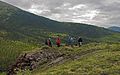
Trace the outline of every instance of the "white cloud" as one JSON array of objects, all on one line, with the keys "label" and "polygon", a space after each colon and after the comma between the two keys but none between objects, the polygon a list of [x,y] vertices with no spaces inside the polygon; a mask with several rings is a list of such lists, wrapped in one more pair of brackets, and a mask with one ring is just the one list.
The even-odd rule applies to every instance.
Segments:
[{"label": "white cloud", "polygon": [[47,8],[43,5],[32,5],[30,9],[26,10],[28,11],[35,14],[39,15],[47,12],[49,12],[51,11],[47,9],[49,8]]},{"label": "white cloud", "polygon": [[69,3],[64,3],[60,6],[55,7],[55,9],[61,10],[66,9],[67,9],[72,5]]},{"label": "white cloud", "polygon": [[50,18],[58,20],[61,18],[61,14],[52,14],[50,17]]},{"label": "white cloud", "polygon": [[81,16],[81,17],[85,17],[89,19],[90,20],[91,20],[100,13],[98,12],[100,11],[94,10],[89,10],[85,13],[86,14]]},{"label": "white cloud", "polygon": [[64,3],[63,5],[64,7],[72,5],[69,3]]},{"label": "white cloud", "polygon": [[78,4],[80,5],[76,5],[68,9],[71,10],[82,9],[86,8],[87,6],[83,4]]},{"label": "white cloud", "polygon": [[73,22],[80,23],[84,23],[89,20],[78,18],[75,19],[72,19]]}]

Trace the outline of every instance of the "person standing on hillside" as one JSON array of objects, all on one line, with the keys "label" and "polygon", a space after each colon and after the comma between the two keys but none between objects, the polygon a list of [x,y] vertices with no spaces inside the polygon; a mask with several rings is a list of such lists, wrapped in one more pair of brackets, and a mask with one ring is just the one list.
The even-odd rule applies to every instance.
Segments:
[{"label": "person standing on hillside", "polygon": [[60,47],[61,41],[59,37],[56,39],[56,43],[57,47]]},{"label": "person standing on hillside", "polygon": [[77,37],[74,37],[74,45],[77,46]]},{"label": "person standing on hillside", "polygon": [[73,37],[70,37],[70,43],[71,47],[73,47],[74,41]]},{"label": "person standing on hillside", "polygon": [[81,46],[83,41],[81,37],[78,38],[78,42],[79,48]]},{"label": "person standing on hillside", "polygon": [[48,46],[52,47],[52,42],[50,37],[48,40]]},{"label": "person standing on hillside", "polygon": [[67,42],[68,46],[69,46],[71,42],[70,39],[72,37],[68,36]]},{"label": "person standing on hillside", "polygon": [[71,45],[69,46],[73,47],[74,40],[73,37],[69,36],[68,39],[68,46]]}]

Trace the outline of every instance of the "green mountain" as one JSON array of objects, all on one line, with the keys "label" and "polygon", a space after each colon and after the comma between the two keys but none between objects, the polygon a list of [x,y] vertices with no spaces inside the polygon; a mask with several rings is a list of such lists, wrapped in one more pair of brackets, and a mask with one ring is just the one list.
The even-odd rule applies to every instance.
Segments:
[{"label": "green mountain", "polygon": [[120,32],[120,27],[114,26],[107,28],[111,30],[113,31]]},{"label": "green mountain", "polygon": [[44,40],[44,38],[52,37],[57,35],[61,35],[64,39],[66,35],[77,36],[81,36],[89,40],[91,39],[89,38],[100,38],[109,35],[111,35],[116,32],[113,32],[104,28],[99,27],[86,24],[78,23],[59,22],[52,20],[49,19],[41,16],[35,15],[31,13],[24,11],[9,4],[3,3],[5,2],[0,2],[0,37],[5,39],[16,40],[25,41],[23,42],[39,43]]}]

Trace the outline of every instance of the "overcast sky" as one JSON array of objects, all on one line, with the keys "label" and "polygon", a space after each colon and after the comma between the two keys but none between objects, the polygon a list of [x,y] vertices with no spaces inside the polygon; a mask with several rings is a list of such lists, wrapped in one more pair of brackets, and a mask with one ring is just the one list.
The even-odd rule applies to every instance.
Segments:
[{"label": "overcast sky", "polygon": [[104,27],[115,26],[120,26],[120,0],[0,0],[3,1],[7,2],[9,3],[20,8],[36,14],[42,16],[55,20],[60,21],[71,22],[84,23],[91,24]]}]

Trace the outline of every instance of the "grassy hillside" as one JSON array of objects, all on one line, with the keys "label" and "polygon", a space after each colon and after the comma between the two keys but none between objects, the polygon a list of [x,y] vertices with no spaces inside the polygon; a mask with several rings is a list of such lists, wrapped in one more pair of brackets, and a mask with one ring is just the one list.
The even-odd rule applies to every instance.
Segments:
[{"label": "grassy hillside", "polygon": [[74,60],[70,60],[62,64],[57,64],[52,67],[50,67],[46,69],[42,68],[42,69],[40,68],[36,70],[32,73],[30,74],[33,75],[119,75],[120,73],[120,44],[118,43],[114,44],[116,43],[111,44],[103,43],[96,44],[98,43],[93,43],[95,44],[91,44],[85,45],[80,48],[75,48],[71,49],[71,48],[67,50],[68,49],[63,48],[59,50],[61,50],[65,52],[67,52],[71,54],[77,54],[81,56],[76,58],[78,59],[73,58],[75,59]]},{"label": "grassy hillside", "polygon": [[14,63],[18,56],[23,53],[27,51],[31,51],[36,48],[38,47],[30,44],[29,44],[18,41],[3,40],[0,40],[0,68],[5,68],[6,69],[10,64]]},{"label": "grassy hillside", "polygon": [[118,32],[117,34],[109,35],[105,37],[98,39],[105,42],[120,42],[120,34]]},{"label": "grassy hillside", "polygon": [[[60,62],[56,63],[55,63],[52,65],[44,64],[40,64],[37,68],[32,71],[28,71],[30,70],[23,72],[24,71],[18,72],[18,75],[22,75],[24,73],[26,75],[118,75],[120,74],[119,69],[120,71],[120,43],[90,43],[92,44],[88,44],[81,46],[83,47],[75,47],[73,48],[69,47],[65,47],[55,48],[57,47],[51,48],[45,48],[49,50],[57,51],[61,53],[62,53],[66,54],[64,56],[69,58],[67,58]],[[1,75],[6,75],[3,73],[1,73]],[[54,60],[51,62],[55,62],[55,60]],[[50,61],[47,62],[50,63]]]}]

